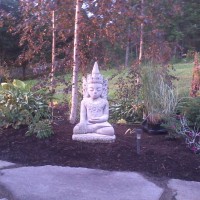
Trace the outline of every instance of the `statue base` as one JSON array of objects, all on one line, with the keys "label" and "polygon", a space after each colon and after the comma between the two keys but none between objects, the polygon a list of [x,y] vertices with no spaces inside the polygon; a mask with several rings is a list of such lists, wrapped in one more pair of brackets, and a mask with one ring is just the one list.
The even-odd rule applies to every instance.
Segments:
[{"label": "statue base", "polygon": [[115,142],[116,137],[115,135],[111,136],[107,135],[102,135],[94,133],[89,133],[85,134],[73,134],[72,136],[72,140],[84,142],[93,143],[111,143]]}]

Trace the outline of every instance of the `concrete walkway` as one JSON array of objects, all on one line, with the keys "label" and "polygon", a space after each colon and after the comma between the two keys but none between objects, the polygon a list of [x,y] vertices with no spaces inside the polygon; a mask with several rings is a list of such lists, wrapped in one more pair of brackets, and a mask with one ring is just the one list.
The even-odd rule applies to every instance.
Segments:
[{"label": "concrete walkway", "polygon": [[200,200],[200,182],[184,181],[173,179],[161,179],[149,177],[145,177],[138,173],[132,172],[126,172],[106,171],[93,169],[52,166],[28,167],[19,166],[9,162],[0,161],[0,200]]}]

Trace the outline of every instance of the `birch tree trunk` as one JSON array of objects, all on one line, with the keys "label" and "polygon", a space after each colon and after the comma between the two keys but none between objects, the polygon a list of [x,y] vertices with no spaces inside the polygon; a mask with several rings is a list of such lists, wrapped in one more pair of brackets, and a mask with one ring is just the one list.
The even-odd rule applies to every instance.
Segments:
[{"label": "birch tree trunk", "polygon": [[73,63],[73,69],[72,86],[72,90],[71,105],[70,122],[70,123],[74,124],[76,122],[78,101],[78,80],[79,62],[78,53],[79,47],[78,49],[79,37],[78,39],[79,33],[79,28],[80,16],[80,12],[81,4],[82,0],[76,0],[76,7],[75,22],[74,39],[74,46]]},{"label": "birch tree trunk", "polygon": [[130,46],[130,25],[129,23],[128,30],[128,37],[126,49],[125,62],[125,68],[129,67],[128,66],[129,60]]},{"label": "birch tree trunk", "polygon": [[144,18],[143,20],[144,14],[144,0],[141,0],[141,15],[142,19],[140,27],[140,41],[139,56],[139,65],[141,64],[143,56],[143,52],[144,40],[143,42],[144,38]]},{"label": "birch tree trunk", "polygon": [[[52,63],[50,77],[50,90],[53,95],[55,91],[54,78],[55,80],[55,12],[53,9],[52,14]],[[50,106],[51,108],[52,118],[53,120],[53,111],[54,113],[53,106],[53,100],[51,100]]]},{"label": "birch tree trunk", "polygon": [[129,60],[129,40],[127,43],[126,49],[125,62],[125,68],[129,67],[128,66]]},{"label": "birch tree trunk", "polygon": [[51,74],[51,87],[50,89],[53,94],[55,91],[54,80],[55,76],[54,78],[55,74],[55,12],[53,9],[52,14],[52,59]]}]

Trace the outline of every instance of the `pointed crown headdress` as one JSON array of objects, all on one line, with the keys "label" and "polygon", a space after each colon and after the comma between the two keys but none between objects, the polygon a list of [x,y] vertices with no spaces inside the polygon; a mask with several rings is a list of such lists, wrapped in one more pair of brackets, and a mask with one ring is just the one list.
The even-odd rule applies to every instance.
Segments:
[{"label": "pointed crown headdress", "polygon": [[87,75],[87,83],[96,83],[103,84],[103,76],[100,74],[97,62],[96,61],[93,67],[92,73]]},{"label": "pointed crown headdress", "polygon": [[106,79],[105,80],[101,74],[100,74],[97,62],[96,61],[93,67],[92,73],[87,75],[87,78],[83,77],[83,96],[84,98],[89,96],[87,90],[88,84],[92,83],[96,83],[101,84],[103,85],[102,98],[107,98],[108,82]]}]

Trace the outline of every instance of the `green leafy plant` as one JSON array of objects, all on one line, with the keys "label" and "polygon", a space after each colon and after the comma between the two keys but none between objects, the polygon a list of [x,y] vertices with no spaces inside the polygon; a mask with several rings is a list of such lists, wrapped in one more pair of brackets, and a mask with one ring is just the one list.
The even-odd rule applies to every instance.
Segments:
[{"label": "green leafy plant", "polygon": [[186,98],[183,98],[178,102],[177,107],[174,113],[166,118],[164,123],[163,125],[168,131],[170,139],[171,138],[183,137],[188,148],[195,153],[200,153],[200,123],[200,112],[198,108],[199,108],[200,104],[200,98],[198,97],[193,98],[189,97],[184,97]]},{"label": "green leafy plant", "polygon": [[179,112],[186,117],[188,121],[188,125],[191,127],[198,127],[196,128],[200,129],[200,98],[199,96],[197,97],[193,97],[195,98],[190,97],[182,99],[179,106]]},{"label": "green leafy plant", "polygon": [[[52,130],[50,124],[51,118],[51,114],[49,109],[48,102],[51,97],[52,96],[45,91],[41,90],[32,92],[30,86],[19,80],[15,80],[11,83],[1,83],[0,94],[0,127],[6,128],[10,126],[16,129],[23,125],[28,125],[29,130],[28,135],[34,134],[41,139],[43,136],[48,136],[52,134]],[[47,132],[44,134],[44,130]],[[40,131],[43,130],[43,132]],[[40,135],[41,132],[41,137]]]},{"label": "green leafy plant", "polygon": [[53,130],[52,129],[50,120],[46,119],[44,119],[35,123],[30,124],[28,127],[28,131],[26,133],[27,136],[29,136],[33,134],[36,134],[36,137],[41,138],[39,139],[48,137],[53,134]]},{"label": "green leafy plant", "polygon": [[124,120],[129,123],[133,123],[140,122],[142,121],[143,105],[139,104],[135,104],[131,101],[121,100],[121,101],[117,103],[110,106],[110,119],[114,121],[114,122],[118,122],[118,121],[123,119]]},{"label": "green leafy plant", "polygon": [[195,153],[200,153],[200,133],[199,128],[189,126],[189,122],[185,116],[183,115],[172,115],[164,125],[167,128],[170,135],[170,136],[174,138],[181,137],[185,139],[185,144],[186,142],[187,147]]},{"label": "green leafy plant", "polygon": [[178,133],[177,130],[181,130],[181,126],[180,119],[182,116],[179,114],[173,113],[165,117],[163,123],[162,122],[162,127],[163,127],[167,130],[168,134],[166,137],[170,139],[174,139],[182,137],[183,135]]},{"label": "green leafy plant", "polygon": [[124,73],[124,75],[119,77],[115,85],[116,86],[116,90],[115,95],[116,99],[112,100],[115,101],[111,104],[110,109],[110,118],[115,122],[116,122],[123,119],[124,120],[129,123],[141,122],[142,120],[143,107],[143,103],[141,99],[141,86],[137,81],[139,75],[137,67]]}]

